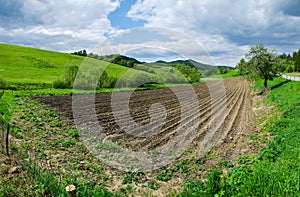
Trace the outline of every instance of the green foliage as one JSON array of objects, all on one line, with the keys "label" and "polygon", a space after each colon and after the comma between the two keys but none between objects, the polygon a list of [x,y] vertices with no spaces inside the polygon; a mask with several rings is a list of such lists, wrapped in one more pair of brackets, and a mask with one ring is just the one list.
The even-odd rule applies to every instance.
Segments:
[{"label": "green foliage", "polygon": [[[227,161],[219,162],[219,166],[233,167],[227,173],[222,176],[222,172],[218,170],[213,170],[207,177],[208,181],[204,183],[200,181],[189,180],[185,182],[183,192],[178,196],[299,196],[300,190],[300,159],[299,155],[300,133],[299,134],[300,126],[299,118],[300,114],[300,82],[287,81],[282,79],[276,78],[272,85],[275,86],[267,97],[267,101],[276,105],[283,114],[281,118],[274,120],[274,124],[267,129],[274,137],[273,141],[266,148],[262,149],[258,156],[254,157],[244,156],[238,158],[238,162],[241,166],[234,167]],[[261,79],[259,87],[263,86],[263,81]]]},{"label": "green foliage", "polygon": [[221,74],[225,74],[229,72],[229,69],[225,68],[218,68],[218,69],[220,73]]},{"label": "green foliage", "polygon": [[122,78],[118,81],[117,86],[120,87],[137,87],[141,86],[146,83],[156,82],[154,81],[156,81],[154,76],[147,74],[149,73],[142,72],[138,73],[133,70],[130,70],[130,71],[125,74],[127,75],[122,76]]},{"label": "green foliage", "polygon": [[137,182],[139,178],[140,177],[145,176],[145,173],[140,171],[131,171],[133,172],[128,172],[126,176],[124,178],[122,182],[122,184],[129,184],[133,182]]},{"label": "green foliage", "polygon": [[5,89],[6,87],[6,82],[1,76],[0,78],[0,89]]},{"label": "green foliage", "polygon": [[215,75],[219,75],[220,74],[218,70],[219,69],[210,69],[206,71],[205,71],[203,75],[206,77],[210,77]]},{"label": "green foliage", "polygon": [[294,61],[284,60],[282,62],[282,67],[284,67],[284,70],[281,72],[288,72],[288,73],[296,71],[295,70],[295,62]]},{"label": "green foliage", "polygon": [[126,59],[128,58],[125,59],[125,56],[117,55],[115,55],[115,56],[111,62],[117,64],[127,67],[131,68],[134,67],[134,66],[136,62],[134,59],[128,59],[130,58]]},{"label": "green foliage", "polygon": [[[30,177],[34,183],[39,183],[30,189],[34,194],[36,196],[68,196],[65,191],[65,185],[72,184],[76,186],[77,196],[100,196],[98,197],[105,196],[113,196],[113,194],[109,192],[104,188],[102,187],[96,186],[93,184],[85,182],[81,182],[77,181],[77,177],[72,177],[63,179],[61,184],[57,181],[58,179],[57,175],[48,171],[40,169],[34,166],[31,165],[27,166],[23,166],[28,170]],[[36,191],[39,191],[40,195],[37,195]]]},{"label": "green foliage", "polygon": [[79,69],[79,66],[74,64],[70,64],[65,67],[65,70],[63,75],[63,79],[66,83],[68,87],[73,87],[75,79]]},{"label": "green foliage", "polygon": [[162,181],[166,182],[170,180],[173,174],[173,171],[172,170],[167,168],[168,169],[166,169],[160,173],[156,174],[156,179]]},{"label": "green foliage", "polygon": [[224,193],[224,191],[222,189],[223,186],[221,180],[221,176],[223,173],[219,170],[213,169],[207,176],[207,182],[197,181],[191,180],[187,180],[184,184],[183,186],[184,188],[183,192],[178,195],[179,197],[188,196],[207,196],[207,197],[219,195],[220,193]]},{"label": "green foliage", "polygon": [[231,161],[227,160],[223,160],[225,161],[219,161],[217,165],[221,167],[230,168],[234,167],[234,166]]},{"label": "green foliage", "polygon": [[64,89],[67,88],[73,88],[75,79],[79,69],[79,66],[74,64],[71,64],[66,66],[63,74],[61,79],[57,80],[53,82],[53,87],[56,88]]},{"label": "green foliage", "polygon": [[12,82],[21,84],[22,83],[42,83],[51,84],[61,76],[64,70],[65,65],[69,64],[73,64],[80,65],[83,60],[83,57],[76,56],[64,53],[53,52],[25,47],[4,44],[0,44],[0,49],[1,53],[0,62],[1,77],[7,81],[8,85]]},{"label": "green foliage", "polygon": [[295,63],[295,67],[294,71],[296,72],[300,72],[300,50],[299,48],[298,52],[295,53],[294,57]]},{"label": "green foliage", "polygon": [[156,190],[160,188],[160,185],[154,180],[150,180],[152,181],[148,181],[148,187],[151,189]]},{"label": "green foliage", "polygon": [[175,66],[184,76],[190,83],[199,82],[202,76],[201,74],[196,68],[188,66],[189,65],[182,64],[180,64]]},{"label": "green foliage", "polygon": [[104,88],[110,88],[114,87],[117,81],[118,80],[114,77],[108,76],[107,72],[105,71],[104,71],[101,76],[99,82],[98,80],[97,89]]},{"label": "green foliage", "polygon": [[278,64],[278,60],[273,50],[267,49],[264,45],[260,44],[250,48],[249,52],[246,54],[247,62],[242,59],[241,60],[237,67],[238,67],[241,73],[245,75],[245,74],[251,79],[263,79],[264,81],[264,86],[266,90],[267,88],[267,81],[269,80],[273,80],[273,78],[276,74],[277,73],[275,64]]},{"label": "green foliage", "polygon": [[246,69],[247,67],[246,63],[247,64],[245,59],[243,57],[237,65],[236,68],[239,72],[241,75],[247,75],[248,74],[248,70]]},{"label": "green foliage", "polygon": [[178,195],[178,197],[194,196],[195,197],[201,196],[205,196],[205,191],[206,187],[205,183],[204,183],[201,181],[187,180],[184,184],[183,186],[184,188],[183,192]]},{"label": "green foliage", "polygon": [[208,195],[214,196],[216,194],[221,190],[221,178],[220,176],[222,175],[222,171],[214,169],[214,170],[208,174],[208,180],[206,184],[207,191]]},{"label": "green foliage", "polygon": [[138,64],[142,64],[139,61],[133,58],[132,58],[118,54],[108,55],[100,55],[91,53],[86,56],[92,58],[109,62],[131,68],[135,67]]},{"label": "green foliage", "polygon": [[186,173],[188,173],[189,172],[188,163],[190,161],[186,160],[182,160],[175,166],[175,170],[180,171]]},{"label": "green foliage", "polygon": [[60,79],[61,80],[57,80],[53,82],[53,88],[60,89],[65,89],[70,88],[66,82],[64,80]]},{"label": "green foliage", "polygon": [[83,57],[87,56],[87,53],[85,49],[83,50],[81,50],[77,52],[72,53],[70,54],[81,56],[85,56]]}]

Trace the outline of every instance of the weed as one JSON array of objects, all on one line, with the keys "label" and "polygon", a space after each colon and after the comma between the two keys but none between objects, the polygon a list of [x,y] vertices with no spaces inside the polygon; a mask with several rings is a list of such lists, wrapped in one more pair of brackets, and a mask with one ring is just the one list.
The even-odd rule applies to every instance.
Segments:
[{"label": "weed", "polygon": [[63,145],[61,146],[66,148],[74,146],[76,144],[76,140],[74,139],[68,139],[64,141],[63,141],[61,145]]},{"label": "weed", "polygon": [[15,154],[18,153],[18,149],[17,145],[13,143],[13,145],[12,143],[9,147],[11,151]]},{"label": "weed", "polygon": [[166,182],[170,180],[172,176],[173,172],[171,169],[168,168],[163,171],[163,172],[156,174],[156,179],[162,181]]},{"label": "weed", "polygon": [[188,173],[189,171],[188,165],[189,161],[187,159],[185,160],[181,160],[177,165],[176,163],[175,170],[177,170],[178,172],[178,170],[185,173]]},{"label": "weed", "polygon": [[218,161],[218,162],[217,166],[221,167],[230,168],[234,167],[234,166],[231,161],[225,160],[223,161]]},{"label": "weed", "polygon": [[219,155],[219,153],[217,152],[209,152],[211,151],[207,152],[205,158],[207,159],[205,160],[210,160],[218,157]]},{"label": "weed", "polygon": [[148,187],[151,189],[156,190],[160,188],[160,185],[154,180],[150,180],[152,181],[148,181]]},{"label": "weed", "polygon": [[205,183],[201,181],[187,180],[183,185],[184,189],[182,193],[178,195],[179,197],[192,196],[204,196],[204,195],[206,188]]},{"label": "weed", "polygon": [[130,186],[126,186],[125,188],[121,188],[122,195],[123,194],[127,196],[133,192],[134,191],[132,187]]},{"label": "weed", "polygon": [[126,176],[124,178],[122,182],[122,184],[129,184],[133,182],[137,182],[140,176],[141,177],[146,175],[142,172],[140,171],[131,171],[133,172],[128,172]]},{"label": "weed", "polygon": [[257,140],[258,138],[258,136],[256,135],[251,135],[248,137],[252,140]]},{"label": "weed", "polygon": [[222,175],[222,171],[218,170],[214,169],[216,170],[211,171],[208,175],[208,180],[206,184],[207,189],[207,193],[211,195],[212,196],[218,193],[221,189],[221,178],[220,176]]}]

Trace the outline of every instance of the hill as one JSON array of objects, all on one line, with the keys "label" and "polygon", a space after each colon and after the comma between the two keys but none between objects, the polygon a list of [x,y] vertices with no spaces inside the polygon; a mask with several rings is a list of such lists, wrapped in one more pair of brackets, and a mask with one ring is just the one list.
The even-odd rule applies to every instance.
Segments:
[{"label": "hill", "polygon": [[[217,67],[197,62],[193,60],[178,60],[170,62],[159,61],[152,63],[147,63],[141,62],[133,58],[117,54],[102,56],[90,53],[87,57],[80,56],[72,54],[56,52],[6,44],[0,44],[0,77],[6,81],[9,89],[38,89],[49,88],[53,86],[53,82],[60,80],[67,66],[71,65],[75,65],[79,67],[83,65],[90,65],[93,70],[88,72],[93,74],[85,74],[83,78],[97,77],[97,71],[105,69],[105,77],[104,82],[107,84],[100,87],[113,87],[116,83],[121,87],[134,87],[143,85],[143,82],[149,84],[153,83],[170,84],[179,84],[189,82],[199,82],[201,77],[198,72],[200,69],[202,76],[210,76],[218,73]],[[83,79],[86,84],[88,80]]]},{"label": "hill", "polygon": [[[70,54],[37,49],[33,48],[12,45],[6,44],[0,44],[0,75],[10,86],[19,88],[18,87],[26,85],[40,84],[44,87],[51,87],[53,82],[61,78],[67,65],[75,65],[80,66],[84,61],[84,64],[89,64],[93,65],[98,68],[104,68],[108,65],[106,61],[98,60],[91,58],[87,58],[80,56]],[[110,63],[106,70],[107,75],[114,78],[119,79],[129,68],[116,64]],[[142,71],[136,70],[130,72],[141,73],[149,76],[149,73]]]},{"label": "hill", "polygon": [[72,55],[64,53],[55,52],[37,49],[25,47],[11,45],[5,44],[0,44],[0,76],[4,78],[8,82],[16,82],[45,83],[49,83],[55,80],[60,76],[64,69],[65,65],[70,63],[79,64],[83,61],[82,57]]}]

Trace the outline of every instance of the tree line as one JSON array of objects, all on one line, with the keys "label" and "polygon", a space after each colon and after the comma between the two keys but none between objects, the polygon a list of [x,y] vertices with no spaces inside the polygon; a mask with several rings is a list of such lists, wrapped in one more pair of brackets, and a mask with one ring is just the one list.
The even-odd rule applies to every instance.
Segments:
[{"label": "tree line", "polygon": [[284,53],[278,56],[282,61],[282,63],[284,66],[284,71],[289,72],[300,72],[300,49],[297,51],[295,51],[291,54],[293,55]]}]

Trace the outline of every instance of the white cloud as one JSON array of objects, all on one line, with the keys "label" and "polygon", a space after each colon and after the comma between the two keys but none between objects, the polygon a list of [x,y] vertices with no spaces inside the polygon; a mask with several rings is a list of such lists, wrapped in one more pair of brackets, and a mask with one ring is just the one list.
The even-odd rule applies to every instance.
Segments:
[{"label": "white cloud", "polygon": [[[295,43],[299,43],[300,37],[295,35],[300,35],[300,19],[296,12],[291,11],[295,7],[292,0],[287,1],[279,0],[251,0],[247,1],[241,0],[230,1],[218,0],[215,1],[207,0],[196,1],[192,0],[177,0],[179,1],[167,0],[162,1],[154,0],[138,0],[128,13],[128,16],[136,20],[143,20],[147,21],[146,27],[163,27],[177,30],[186,34],[193,38],[203,45],[212,55],[212,57],[217,64],[236,64],[250,46],[260,42],[264,43],[268,46],[277,46],[274,48],[280,48],[284,51],[280,46],[288,46],[287,50],[295,50],[300,46]],[[215,57],[213,54],[224,51]],[[295,39],[290,43],[290,38]]]},{"label": "white cloud", "polygon": [[25,44],[30,43],[36,47],[62,51],[72,51],[84,48],[91,49],[98,43],[105,39],[104,34],[114,30],[111,26],[110,22],[107,17],[109,13],[116,9],[119,5],[119,1],[101,0],[89,0],[88,2],[76,0],[66,0],[62,1],[58,0],[25,0],[19,5],[18,13],[19,17],[11,16],[12,21],[8,24],[1,24],[2,28],[9,32],[11,42],[12,41],[16,44]]}]

